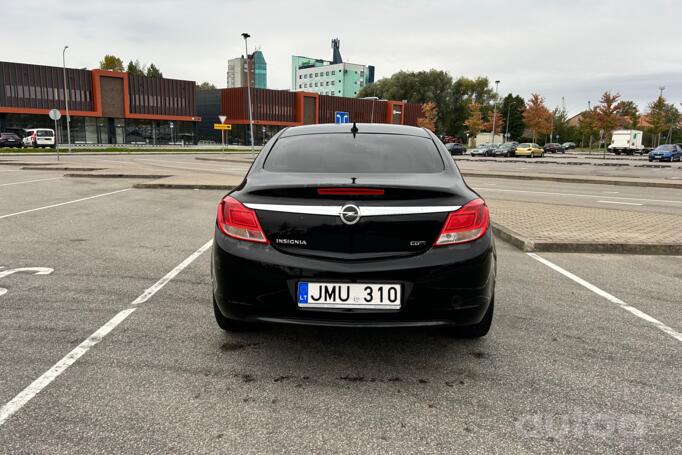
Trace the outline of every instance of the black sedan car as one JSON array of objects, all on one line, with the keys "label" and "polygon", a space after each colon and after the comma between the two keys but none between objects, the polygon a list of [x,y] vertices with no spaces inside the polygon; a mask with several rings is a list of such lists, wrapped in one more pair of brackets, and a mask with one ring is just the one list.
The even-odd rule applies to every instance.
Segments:
[{"label": "black sedan car", "polygon": [[507,142],[502,144],[497,148],[492,151],[492,156],[497,157],[514,157],[518,143],[514,142]]},{"label": "black sedan car", "polygon": [[544,153],[565,153],[565,150],[562,144],[556,143],[548,143],[543,146]]},{"label": "black sedan car", "polygon": [[448,143],[444,145],[451,155],[463,155],[465,154],[467,150],[465,146],[463,144],[459,143]]},{"label": "black sedan car", "polygon": [[0,133],[0,147],[11,147],[22,148],[23,146],[22,140],[17,134],[9,132]]},{"label": "black sedan car", "polygon": [[478,338],[488,332],[493,316],[496,270],[495,245],[486,203],[465,182],[442,142],[427,129],[396,125],[362,124],[354,125],[312,125],[283,129],[266,144],[240,185],[221,200],[218,209],[212,258],[212,279],[215,316],[219,327],[232,331],[261,322],[321,325],[378,327],[393,326],[456,326],[455,335]]}]

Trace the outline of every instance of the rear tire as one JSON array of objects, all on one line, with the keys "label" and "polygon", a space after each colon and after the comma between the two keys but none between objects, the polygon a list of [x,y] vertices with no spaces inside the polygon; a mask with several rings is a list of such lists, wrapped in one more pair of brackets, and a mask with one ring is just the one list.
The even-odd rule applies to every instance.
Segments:
[{"label": "rear tire", "polygon": [[222,330],[229,332],[239,332],[253,330],[256,325],[250,323],[237,320],[225,317],[220,311],[214,297],[213,300],[213,306],[215,318],[218,325]]},{"label": "rear tire", "polygon": [[470,326],[458,327],[455,330],[455,336],[459,338],[479,338],[485,336],[489,332],[492,322],[494,310],[494,298],[493,298],[482,320],[478,323]]}]

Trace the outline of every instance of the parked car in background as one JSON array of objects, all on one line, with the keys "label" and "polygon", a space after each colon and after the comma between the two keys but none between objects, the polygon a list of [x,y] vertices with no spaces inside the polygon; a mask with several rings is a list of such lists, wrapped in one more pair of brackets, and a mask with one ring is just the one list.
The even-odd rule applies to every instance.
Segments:
[{"label": "parked car in background", "polygon": [[540,157],[544,156],[544,151],[538,144],[534,143],[522,143],[517,146],[515,154],[517,156],[533,158],[534,157]]},{"label": "parked car in background", "polygon": [[26,134],[23,140],[23,145],[29,147],[47,147],[56,148],[56,141],[55,134],[54,130],[45,128],[37,128],[35,129],[29,129],[25,130]]},{"label": "parked car in background", "polygon": [[14,147],[19,148],[23,147],[23,143],[21,138],[17,134],[9,132],[0,133],[0,147]]},{"label": "parked car in background", "polygon": [[665,145],[660,145],[653,150],[649,152],[648,159],[650,163],[655,160],[664,161],[682,161],[682,148],[677,144],[663,144]]},{"label": "parked car in background", "polygon": [[632,155],[636,153],[642,155],[648,151],[642,144],[643,132],[639,130],[615,130],[612,135],[611,143],[608,147],[608,151],[616,154],[617,155],[623,154]]},{"label": "parked car in background", "polygon": [[499,145],[491,144],[480,144],[474,149],[470,152],[471,156],[492,156],[492,154],[493,150],[497,148],[498,146]]},{"label": "parked car in background", "polygon": [[573,142],[566,142],[562,144],[562,146],[564,149],[565,150],[569,150],[576,149],[576,144]]},{"label": "parked car in background", "polygon": [[515,156],[517,146],[517,142],[505,142],[498,147],[492,151],[492,156],[499,157],[511,157]]},{"label": "parked car in background", "polygon": [[557,143],[548,143],[544,145],[543,149],[545,153],[565,153],[565,149],[564,148],[561,144]]},{"label": "parked car in background", "polygon": [[467,150],[465,146],[463,144],[459,143],[448,143],[444,145],[451,155],[463,155],[465,154]]}]

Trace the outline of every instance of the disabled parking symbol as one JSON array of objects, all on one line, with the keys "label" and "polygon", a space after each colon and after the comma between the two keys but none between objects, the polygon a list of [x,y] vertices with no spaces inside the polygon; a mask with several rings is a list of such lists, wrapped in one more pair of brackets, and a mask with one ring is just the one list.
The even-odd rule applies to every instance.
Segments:
[{"label": "disabled parking symbol", "polygon": [[[34,275],[48,275],[55,271],[51,268],[43,267],[30,267],[18,268],[3,270],[5,267],[0,265],[0,279],[4,278],[10,275],[17,273],[28,273]],[[0,287],[0,297],[8,292],[6,288]]]}]

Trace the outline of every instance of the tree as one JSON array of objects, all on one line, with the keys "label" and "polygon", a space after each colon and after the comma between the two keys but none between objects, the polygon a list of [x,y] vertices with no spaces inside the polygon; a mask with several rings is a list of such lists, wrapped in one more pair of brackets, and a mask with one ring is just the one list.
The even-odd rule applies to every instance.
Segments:
[{"label": "tree", "polygon": [[100,62],[100,69],[104,70],[117,71],[121,72],[124,71],[123,61],[118,57],[111,55],[107,54]]},{"label": "tree", "polygon": [[648,109],[647,118],[650,125],[649,130],[656,139],[655,143],[660,145],[661,133],[670,129],[671,129],[679,123],[679,112],[675,106],[666,102],[665,98],[659,96],[656,100],[649,104]]},{"label": "tree", "polygon": [[216,86],[208,82],[204,82],[200,84],[196,87],[200,90],[215,90],[216,88]]},{"label": "tree", "polygon": [[673,103],[667,104],[665,112],[665,119],[669,129],[667,140],[668,143],[673,143],[672,138],[675,129],[679,126],[680,120],[680,113]]},{"label": "tree", "polygon": [[468,126],[468,131],[470,135],[475,138],[480,131],[485,127],[481,111],[481,107],[479,103],[473,102],[469,106],[469,117],[465,120],[464,125]]},{"label": "tree", "polygon": [[602,96],[599,104],[595,108],[595,126],[604,132],[603,139],[608,141],[611,134],[615,129],[623,127],[629,120],[621,115],[620,114],[621,107],[619,102],[620,94],[612,94],[607,90]]},{"label": "tree", "polygon": [[506,132],[507,130],[511,138],[518,139],[522,137],[525,128],[523,116],[523,112],[525,111],[525,100],[519,95],[514,96],[510,93],[504,98],[499,112],[505,117]]},{"label": "tree", "polygon": [[146,76],[151,77],[153,77],[162,78],[163,76],[162,72],[154,65],[156,64],[151,63],[147,70]]},{"label": "tree", "polygon": [[436,123],[436,130],[449,135],[464,136],[465,128],[464,123],[469,116],[469,105],[473,102],[477,102],[485,115],[492,109],[492,101],[495,96],[487,78],[481,77],[474,79],[470,79],[462,77],[454,81],[447,72],[432,69],[428,71],[411,72],[401,71],[388,78],[384,78],[361,89],[357,96],[361,98],[366,97],[377,97],[385,99],[404,100],[413,103],[419,103],[434,102],[438,112]]},{"label": "tree", "polygon": [[423,117],[419,117],[417,120],[417,126],[428,129],[435,133],[436,127],[436,122],[438,115],[438,111],[434,102],[427,102],[422,105],[422,111]]},{"label": "tree", "polygon": [[490,112],[489,116],[488,121],[486,121],[484,125],[484,129],[493,132],[493,113],[495,117],[494,127],[495,129],[494,134],[498,134],[503,132],[504,120],[501,113],[499,111],[494,113]]},{"label": "tree", "polygon": [[598,130],[596,126],[595,115],[594,109],[582,112],[578,124],[578,129],[581,135],[589,137],[589,146],[591,149],[592,139],[594,136],[598,135]]},{"label": "tree", "polygon": [[445,113],[450,105],[450,97],[452,85],[452,77],[446,72],[433,69],[428,71],[411,72],[401,71],[362,88],[357,95],[359,98],[376,96],[383,99],[402,100],[412,103],[422,104],[433,101],[437,110],[436,129],[442,132],[445,128]]},{"label": "tree", "polygon": [[629,122],[623,125],[623,126],[630,129],[636,129],[639,127],[640,119],[639,110],[637,104],[632,101],[621,101],[619,104],[619,115],[625,119]]},{"label": "tree", "polygon": [[532,141],[536,143],[536,136],[550,133],[551,127],[552,113],[547,108],[544,103],[544,99],[538,93],[533,93],[526,104],[526,108],[523,114],[524,122],[526,126],[532,133]]},{"label": "tree", "polygon": [[133,62],[132,60],[128,63],[126,71],[130,74],[135,75],[139,75],[144,76],[146,72],[146,70],[145,66],[140,63],[138,59]]}]

